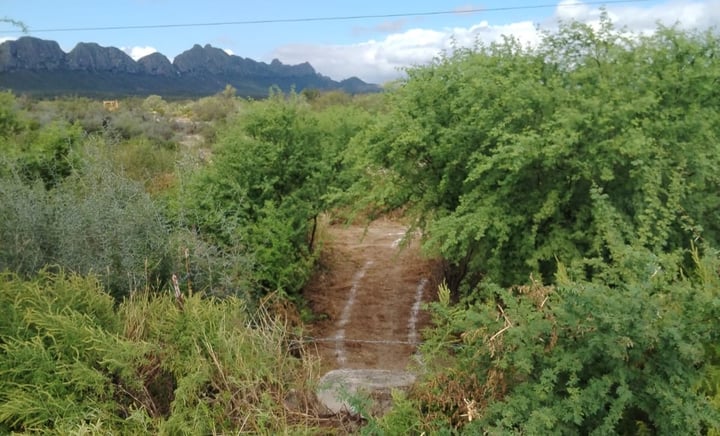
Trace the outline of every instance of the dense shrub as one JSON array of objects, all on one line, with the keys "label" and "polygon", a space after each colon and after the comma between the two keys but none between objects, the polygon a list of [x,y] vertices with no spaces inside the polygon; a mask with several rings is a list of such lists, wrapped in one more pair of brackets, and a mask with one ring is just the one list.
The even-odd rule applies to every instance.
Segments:
[{"label": "dense shrub", "polygon": [[258,286],[254,271],[256,267],[253,255],[248,248],[239,241],[226,246],[215,244],[202,237],[193,229],[180,229],[173,230],[170,240],[169,260],[173,270],[194,291],[205,295],[223,298],[229,296],[240,298],[253,305],[256,301]]},{"label": "dense shrub", "polygon": [[223,92],[213,96],[201,98],[191,104],[189,109],[192,115],[193,119],[205,122],[217,122],[222,123],[235,116],[240,106],[240,100],[236,98],[236,93],[235,89],[228,85]]},{"label": "dense shrub", "polygon": [[41,182],[27,183],[18,176],[7,175],[0,178],[0,242],[0,271],[10,270],[22,274],[32,274],[46,265],[51,259],[57,245],[58,235],[53,221],[54,211],[48,200],[48,194]]},{"label": "dense shrub", "polygon": [[18,146],[16,150],[16,164],[19,172],[28,181],[41,180],[48,189],[54,186],[72,173],[74,167],[79,165],[77,151],[83,139],[83,133],[79,126],[60,123],[51,123],[36,130],[30,131],[18,138]]},{"label": "dense shrub", "polygon": [[720,88],[714,85],[720,78],[720,40],[715,32],[691,33],[662,27],[650,36],[624,36],[604,18],[597,28],[577,23],[564,24],[558,32],[547,35],[537,47],[525,47],[513,39],[471,50],[460,49],[436,60],[432,65],[409,69],[407,81],[390,94],[390,112],[369,129],[364,142],[371,151],[372,162],[360,162],[374,178],[359,187],[360,192],[375,190],[374,201],[385,207],[407,207],[426,237],[426,247],[447,259],[450,286],[457,290],[464,279],[467,291],[485,275],[504,286],[523,282],[531,272],[545,280],[552,280],[557,258],[574,268],[585,269],[589,278],[595,274],[593,264],[608,262],[606,224],[598,219],[612,212],[622,242],[637,241],[654,252],[687,250],[692,239],[716,246],[720,243]]},{"label": "dense shrub", "polygon": [[142,185],[132,181],[115,172],[106,163],[87,161],[83,172],[70,176],[49,191],[36,184],[29,184],[19,177],[0,177],[0,216],[0,247],[0,270],[7,270],[30,276],[46,265],[57,265],[75,272],[97,274],[117,298],[133,290],[155,284],[164,274],[169,233],[160,210],[144,190]]},{"label": "dense shrub", "polygon": [[143,183],[149,192],[157,192],[170,186],[161,186],[162,182],[170,183],[175,170],[177,151],[164,146],[160,146],[147,139],[138,138],[129,140],[106,149],[105,155],[119,172],[135,181]]},{"label": "dense shrub", "polygon": [[94,279],[71,275],[52,275],[44,273],[32,281],[25,281],[11,275],[0,275],[0,432],[124,434],[189,434],[317,432],[307,414],[316,367],[314,361],[292,357],[288,352],[288,329],[282,318],[272,317],[263,309],[249,316],[246,305],[239,299],[214,300],[188,294],[181,303],[169,294],[151,296],[146,293],[135,294],[116,308],[113,300]]},{"label": "dense shrub", "polygon": [[713,252],[701,259],[696,253],[696,269],[686,278],[668,263],[659,268],[656,256],[635,251],[638,268],[624,270],[624,285],[585,281],[569,277],[561,266],[557,287],[548,287],[538,283],[506,289],[484,282],[476,294],[484,297],[464,300],[460,305],[450,305],[449,289],[441,291],[440,301],[432,306],[435,324],[421,350],[426,373],[410,397],[401,400],[398,409],[377,423],[380,428],[391,429],[393,423],[413,421],[427,434],[456,429],[468,434],[698,434],[720,427],[720,410],[710,404],[707,395],[715,393],[702,387],[720,362],[706,347],[718,340],[720,329],[717,322],[720,312],[720,258]]},{"label": "dense shrub", "polygon": [[201,236],[224,249],[236,245],[244,246],[253,257],[255,280],[266,290],[293,293],[301,287],[309,276],[312,264],[312,242],[316,217],[323,210],[323,198],[330,176],[330,170],[323,158],[323,136],[316,119],[297,96],[291,96],[287,102],[279,93],[264,102],[258,102],[241,117],[234,120],[220,134],[211,165],[199,172],[186,195],[189,201],[188,210],[183,211],[189,224],[196,225]]},{"label": "dense shrub", "polygon": [[0,142],[3,146],[6,139],[25,129],[26,123],[19,111],[18,104],[13,94],[9,92],[0,92]]},{"label": "dense shrub", "polygon": [[513,39],[440,57],[431,65],[409,69],[408,79],[388,96],[392,110],[366,132],[362,141],[371,154],[355,159],[368,176],[354,187],[379,208],[407,208],[425,238],[425,247],[447,259],[449,287],[442,287],[440,302],[432,305],[434,323],[421,350],[423,379],[407,397],[399,396],[393,413],[371,422],[367,432],[393,434],[408,431],[433,434],[703,434],[720,429],[718,354],[720,283],[720,185],[719,60],[720,40],[715,32],[696,33],[660,28],[650,36],[629,35],[615,30],[605,15],[597,27],[567,22],[535,47],[523,46]]},{"label": "dense shrub", "polygon": [[53,122],[64,121],[70,124],[79,125],[86,133],[97,133],[103,130],[103,121],[107,116],[109,112],[103,108],[102,101],[79,97],[67,97],[51,100],[29,100],[26,105],[26,110],[29,118],[39,125],[46,125]]},{"label": "dense shrub", "polygon": [[0,175],[9,175],[9,169],[14,169],[27,181],[41,180],[49,189],[71,173],[74,166],[78,164],[76,153],[83,139],[83,131],[79,125],[59,120],[41,124],[33,120],[30,114],[20,109],[19,104],[11,93],[0,93],[0,148],[2,163],[0,167]]}]

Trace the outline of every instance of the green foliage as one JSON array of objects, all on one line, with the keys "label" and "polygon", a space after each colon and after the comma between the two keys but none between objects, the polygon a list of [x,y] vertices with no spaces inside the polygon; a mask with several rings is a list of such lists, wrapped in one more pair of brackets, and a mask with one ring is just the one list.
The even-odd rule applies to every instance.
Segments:
[{"label": "green foliage", "polygon": [[172,121],[165,117],[151,111],[145,111],[144,104],[140,104],[132,102],[124,102],[118,110],[105,114],[103,121],[105,135],[120,141],[143,138],[149,140],[153,143],[171,149],[175,147],[173,142],[175,134]]},{"label": "green foliage", "polygon": [[70,124],[81,126],[82,130],[88,134],[102,132],[104,128],[103,121],[109,113],[104,109],[101,101],[77,97],[49,100],[28,100],[26,105],[27,115],[36,123],[41,126],[49,124],[55,121],[63,120]]},{"label": "green foliage", "polygon": [[220,301],[189,294],[180,305],[168,294],[151,297],[148,293],[135,294],[115,309],[113,300],[94,279],[71,275],[52,275],[44,273],[30,282],[8,275],[0,277],[0,402],[0,430],[20,432],[76,432],[88,428],[111,434],[198,434],[247,432],[268,434],[295,428],[309,433],[312,425],[292,415],[300,410],[289,410],[284,402],[292,393],[298,401],[310,393],[314,362],[288,355],[288,328],[281,318],[275,318],[263,309],[250,317],[242,300],[231,298]]},{"label": "green foliage", "polygon": [[350,94],[340,90],[322,91],[315,89],[306,88],[300,93],[311,105],[315,109],[325,109],[329,107],[336,107],[336,108],[349,106],[353,98]]},{"label": "green foliage", "polygon": [[77,157],[74,153],[78,148],[83,136],[81,128],[77,125],[69,125],[61,123],[52,123],[34,131],[30,132],[21,140],[22,144],[17,152],[18,158],[18,169],[26,180],[41,180],[47,188],[52,187],[72,173],[73,169],[78,163]]},{"label": "green foliage", "polygon": [[48,195],[41,183],[28,184],[19,178],[3,177],[0,181],[0,202],[3,206],[0,210],[0,271],[10,270],[22,274],[29,274],[39,270],[49,261],[49,255],[52,251],[56,235],[51,222],[52,209],[46,200]]},{"label": "green foliage", "polygon": [[93,272],[99,275],[115,296],[119,297],[153,284],[163,272],[169,233],[160,209],[145,192],[142,185],[131,181],[97,161],[82,174],[71,178],[53,193],[53,200],[59,213],[55,216],[58,234],[64,236],[57,246],[56,262],[71,270],[83,273]]},{"label": "green foliage", "polygon": [[12,93],[8,92],[0,92],[0,140],[4,141],[9,137],[21,131],[25,128],[25,124],[18,110],[16,100]]},{"label": "green foliage", "polygon": [[[363,174],[353,163],[358,154],[365,153],[354,140],[372,121],[372,116],[369,111],[354,103],[348,103],[342,100],[320,110],[315,110],[319,130],[324,136],[323,141],[324,145],[321,159],[329,167],[328,172],[327,192],[323,195],[327,208],[343,205],[352,201],[352,197],[347,194],[352,186]],[[324,97],[329,94],[324,94],[318,99],[325,102]]]},{"label": "green foliage", "polygon": [[14,168],[28,181],[41,180],[49,189],[65,177],[69,176],[77,162],[74,153],[81,142],[83,135],[82,130],[79,126],[60,121],[51,122],[44,125],[40,125],[33,121],[30,116],[20,109],[18,103],[11,93],[1,93],[0,98],[0,150],[4,164],[0,171],[0,175],[8,175],[8,168]]},{"label": "green foliage", "polygon": [[169,258],[171,270],[177,273],[188,285],[192,290],[209,296],[221,297],[234,296],[251,302],[257,285],[253,275],[254,259],[241,244],[234,244],[225,248],[212,243],[201,237],[196,231],[181,229],[174,229],[170,237]]},{"label": "green foliage", "polygon": [[[468,290],[484,276],[504,285],[523,282],[530,272],[549,280],[555,272],[555,257],[578,268],[585,258],[598,262],[612,261],[607,256],[607,217],[612,215],[621,242],[635,241],[656,253],[687,249],[694,238],[716,246],[720,240],[720,159],[719,88],[715,84],[720,77],[719,39],[712,33],[689,33],[663,27],[651,36],[622,37],[604,17],[599,30],[577,23],[566,24],[556,33],[547,35],[537,48],[526,48],[513,40],[469,50],[458,50],[429,65],[408,70],[408,80],[389,95],[391,112],[368,130],[363,141],[371,151],[370,161],[360,161],[370,177],[359,189],[374,189],[371,199],[384,208],[408,207],[426,237],[426,249],[447,259],[453,289],[464,279]],[[593,267],[585,266],[590,277]]]},{"label": "green foliage", "polygon": [[167,114],[169,110],[167,102],[165,102],[161,96],[155,95],[150,95],[143,101],[142,106],[145,111],[151,113],[163,116]]},{"label": "green foliage", "polygon": [[140,138],[127,141],[109,149],[106,154],[108,159],[115,164],[116,170],[132,180],[143,183],[148,192],[155,193],[167,188],[172,182],[172,176],[174,172],[177,152],[164,146],[160,146],[147,139]]},{"label": "green foliage", "polygon": [[244,115],[233,122],[220,134],[212,165],[200,173],[189,192],[191,203],[191,222],[199,226],[200,232],[222,248],[241,243],[254,257],[256,281],[269,291],[282,290],[292,294],[307,280],[312,262],[311,254],[315,220],[323,207],[323,195],[328,188],[329,168],[324,160],[323,137],[316,119],[297,96],[291,95],[287,101],[279,94],[271,97],[268,101],[255,103]]},{"label": "green foliage", "polygon": [[[720,218],[718,92],[720,40],[715,32],[693,33],[660,27],[652,36],[623,36],[604,16],[597,28],[575,23],[564,24],[533,49],[510,39],[497,44],[456,51],[427,66],[408,70],[409,79],[388,95],[391,111],[364,133],[360,143],[371,150],[369,156],[355,155],[356,166],[367,174],[353,189],[371,191],[364,199],[379,209],[406,208],[423,232],[427,250],[446,259],[450,288],[444,287],[432,310],[435,320],[422,348],[425,378],[391,414],[370,423],[377,432],[396,433],[404,424],[426,434],[703,434],[720,428],[718,397],[718,317]],[[532,285],[508,287],[526,281],[529,275]]]},{"label": "green foliage", "polygon": [[[644,430],[659,434],[701,434],[720,425],[720,410],[708,403],[707,394],[713,393],[699,388],[717,362],[717,357],[706,351],[707,344],[715,343],[720,333],[717,322],[720,308],[718,270],[720,258],[712,252],[698,263],[692,278],[672,275],[663,271],[648,273],[647,267],[626,272],[624,286],[559,277],[557,288],[535,284],[506,289],[484,282],[478,291],[484,298],[466,300],[454,307],[446,297],[432,307],[435,325],[422,349],[427,373],[412,398],[418,412],[425,419],[423,431],[439,426],[473,434],[487,432],[491,434],[638,434]],[[645,267],[653,266],[655,258],[646,252]],[[381,422],[402,418],[390,415]],[[408,414],[407,405],[397,413]]]},{"label": "green foliage", "polygon": [[[384,416],[369,421],[367,425],[362,428],[362,434],[381,436],[379,435],[421,434],[423,430],[424,418],[416,402],[409,399],[402,391],[394,390],[392,393],[392,411]],[[433,429],[432,434],[439,434],[437,428]]]},{"label": "green foliage", "polygon": [[0,424],[7,431],[38,432],[93,422],[102,422],[109,426],[124,426],[130,432],[145,432],[149,430],[141,417],[145,412],[137,409],[129,392],[123,390],[123,386],[136,384],[132,373],[123,373],[119,364],[139,363],[143,354],[149,351],[148,344],[133,343],[118,337],[120,324],[114,312],[112,298],[102,292],[94,279],[85,279],[78,276],[58,276],[42,275],[34,281],[26,282],[5,274],[0,280],[0,298],[5,315],[0,326]]},{"label": "green foliage", "polygon": [[38,184],[28,184],[18,177],[0,177],[0,203],[4,205],[0,212],[0,270],[7,270],[29,276],[47,265],[55,265],[80,273],[96,273],[117,298],[135,289],[151,285],[164,274],[169,233],[160,210],[140,185],[115,172],[103,162],[86,160],[85,171],[66,178],[51,190],[45,190]]},{"label": "green foliage", "polygon": [[223,92],[213,96],[200,98],[189,107],[194,119],[207,122],[213,121],[216,122],[224,122],[235,115],[239,107],[239,100],[235,98],[235,92],[233,88],[228,85]]}]

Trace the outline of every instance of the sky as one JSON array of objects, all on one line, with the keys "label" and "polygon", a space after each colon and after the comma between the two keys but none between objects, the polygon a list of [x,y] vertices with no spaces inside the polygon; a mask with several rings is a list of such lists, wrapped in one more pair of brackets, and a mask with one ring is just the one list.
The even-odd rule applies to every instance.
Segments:
[{"label": "sky", "polygon": [[[404,68],[429,62],[436,56],[454,46],[472,46],[476,41],[491,42],[510,34],[529,44],[539,41],[538,29],[551,30],[557,27],[558,20],[576,20],[592,24],[597,22],[602,3],[591,0],[488,0],[481,1],[379,0],[350,1],[336,0],[309,1],[287,0],[207,0],[203,1],[175,0],[0,0],[0,17],[20,21],[27,27],[27,35],[55,41],[67,53],[79,42],[93,42],[122,49],[135,59],[157,51],[171,59],[196,44],[220,48],[231,54],[270,63],[275,58],[288,65],[309,61],[318,72],[337,80],[355,76],[369,82],[381,84],[402,76]],[[720,25],[720,0],[630,0],[622,3],[606,2],[605,7],[614,23],[636,32],[651,32],[658,23],[700,30]],[[0,42],[24,36],[17,26],[2,21],[0,25]]]}]

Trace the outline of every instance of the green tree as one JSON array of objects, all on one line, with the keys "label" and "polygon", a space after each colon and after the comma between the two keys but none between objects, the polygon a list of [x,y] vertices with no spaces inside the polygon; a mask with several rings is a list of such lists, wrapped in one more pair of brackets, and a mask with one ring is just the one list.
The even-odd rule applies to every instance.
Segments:
[{"label": "green tree", "polygon": [[274,94],[268,101],[254,103],[252,107],[220,133],[212,164],[200,173],[191,190],[194,203],[190,220],[199,226],[200,233],[225,248],[240,243],[253,255],[258,281],[265,289],[295,292],[308,277],[312,263],[312,245],[315,221],[323,206],[323,195],[327,188],[329,169],[323,159],[323,136],[317,127],[319,123],[297,95]]},{"label": "green tree", "polygon": [[621,242],[633,241],[658,253],[687,249],[694,238],[715,246],[720,242],[720,145],[719,88],[713,85],[720,79],[719,40],[713,32],[693,33],[661,27],[653,36],[622,37],[605,16],[598,30],[579,23],[564,24],[557,33],[547,34],[537,48],[525,47],[513,39],[471,50],[459,49],[426,66],[409,69],[407,81],[389,95],[391,111],[367,131],[364,141],[372,158],[362,163],[371,177],[359,186],[362,191],[374,188],[371,200],[383,207],[407,207],[425,236],[425,247],[448,261],[448,279],[455,290],[464,279],[466,291],[485,276],[505,285],[526,281],[530,273],[551,281],[557,258],[593,277],[597,265],[610,262],[608,225],[599,220],[612,215]]}]

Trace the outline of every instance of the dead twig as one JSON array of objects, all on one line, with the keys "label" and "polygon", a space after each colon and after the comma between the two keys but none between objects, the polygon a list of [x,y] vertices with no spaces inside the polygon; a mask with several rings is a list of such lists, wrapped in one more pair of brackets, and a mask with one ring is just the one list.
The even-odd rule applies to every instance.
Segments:
[{"label": "dead twig", "polygon": [[502,307],[498,303],[497,307],[499,308],[501,314],[505,321],[505,326],[497,332],[491,337],[490,336],[489,342],[492,342],[494,340],[503,333],[512,327],[513,325],[505,313]]},{"label": "dead twig", "polygon": [[184,309],[183,308],[184,302],[184,297],[180,289],[178,279],[177,277],[174,273],[172,276],[172,282],[174,290],[175,295],[176,303],[180,310]]}]

